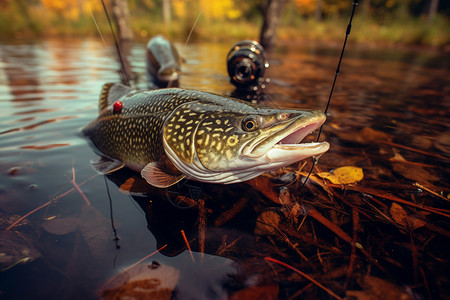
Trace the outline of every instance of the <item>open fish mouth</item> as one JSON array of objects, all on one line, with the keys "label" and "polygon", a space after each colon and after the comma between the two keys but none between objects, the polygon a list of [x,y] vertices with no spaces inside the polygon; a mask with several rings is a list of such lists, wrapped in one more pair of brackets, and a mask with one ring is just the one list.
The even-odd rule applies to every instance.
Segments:
[{"label": "open fish mouth", "polygon": [[270,163],[281,163],[285,165],[313,156],[321,155],[329,149],[329,143],[325,142],[319,142],[301,143],[302,140],[308,135],[320,127],[325,122],[326,118],[324,114],[320,112],[314,112],[313,115],[306,120],[299,118],[292,120],[292,122],[277,132],[267,137],[260,140],[251,150],[247,148],[247,156],[256,158],[264,156],[268,161]]}]

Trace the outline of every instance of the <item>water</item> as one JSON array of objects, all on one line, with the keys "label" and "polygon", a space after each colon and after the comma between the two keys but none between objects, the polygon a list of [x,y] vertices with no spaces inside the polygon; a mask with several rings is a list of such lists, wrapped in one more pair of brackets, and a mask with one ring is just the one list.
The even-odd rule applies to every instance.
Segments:
[{"label": "water", "polygon": [[[265,263],[253,259],[266,253],[251,234],[257,213],[249,208],[237,213],[237,220],[222,226],[209,226],[206,236],[206,254],[199,254],[197,210],[184,203],[180,209],[171,203],[180,193],[196,200],[203,197],[219,210],[208,213],[208,219],[213,219],[240,200],[235,193],[248,193],[249,186],[237,185],[234,192],[229,187],[195,184],[152,192],[149,198],[133,197],[120,191],[118,187],[135,174],[125,171],[106,180],[93,170],[88,161],[96,157],[85,140],[79,136],[79,129],[96,117],[98,96],[103,83],[118,81],[117,64],[112,56],[113,47],[106,48],[98,39],[80,40],[48,40],[32,43],[3,43],[0,47],[0,210],[1,252],[13,253],[12,249],[21,249],[9,260],[0,261],[0,298],[11,299],[39,298],[56,299],[95,298],[98,290],[106,280],[163,246],[168,245],[149,259],[181,271],[176,292],[177,299],[220,299],[242,288],[260,284],[258,271],[264,272]],[[330,152],[321,158],[321,168],[325,170],[356,162],[351,157],[361,157],[358,161],[365,161],[363,151],[349,144],[363,127],[370,127],[390,135],[390,141],[442,156],[449,155],[450,94],[449,57],[445,53],[423,50],[369,49],[349,44],[323,135],[332,145]],[[340,49],[324,45],[285,45],[269,56],[271,65],[267,73],[271,80],[266,89],[263,103],[270,106],[321,109],[325,107]],[[178,46],[185,61],[180,86],[229,96],[234,94],[234,88],[227,80],[225,59],[231,44],[190,44],[185,48]],[[138,87],[145,88],[145,49],[143,44],[135,44],[131,51],[130,60],[133,72],[137,74]],[[408,153],[406,158],[422,164],[440,165],[435,176],[441,176],[439,187],[448,189],[448,172],[444,169],[449,160]],[[229,255],[222,239],[233,238],[237,240],[249,239],[244,251]],[[115,223],[118,232],[120,249],[116,249],[110,219],[109,188]],[[5,230],[15,220],[41,205],[45,206],[13,227],[14,238]],[[192,258],[180,234],[182,228],[194,245]],[[73,176],[92,206],[87,205],[72,183]],[[254,191],[252,201],[264,203],[263,196]],[[282,288],[285,294],[296,289],[286,283]],[[385,154],[379,152],[380,161]]]}]

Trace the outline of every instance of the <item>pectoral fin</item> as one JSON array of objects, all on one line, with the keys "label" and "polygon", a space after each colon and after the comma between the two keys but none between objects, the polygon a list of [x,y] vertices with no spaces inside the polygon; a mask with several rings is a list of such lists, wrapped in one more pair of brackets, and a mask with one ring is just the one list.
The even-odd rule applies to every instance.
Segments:
[{"label": "pectoral fin", "polygon": [[182,180],[186,176],[182,174],[178,175],[171,175],[166,172],[160,167],[158,162],[152,162],[147,165],[142,169],[141,174],[144,179],[150,184],[156,187],[161,188],[166,188]]},{"label": "pectoral fin", "polygon": [[103,174],[107,174],[115,171],[124,167],[124,165],[121,161],[112,160],[102,156],[96,160],[91,160],[91,163],[94,168],[95,169],[99,172]]}]

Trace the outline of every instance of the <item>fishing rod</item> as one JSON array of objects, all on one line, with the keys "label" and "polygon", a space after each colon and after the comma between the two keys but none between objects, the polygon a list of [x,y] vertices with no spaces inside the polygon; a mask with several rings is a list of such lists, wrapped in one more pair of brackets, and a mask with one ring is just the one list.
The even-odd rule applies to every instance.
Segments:
[{"label": "fishing rod", "polygon": [[101,0],[102,5],[107,18],[108,23],[114,40],[114,42],[118,55],[121,66],[122,72],[118,72],[121,79],[121,82],[128,86],[130,86],[130,77],[127,71],[124,60],[122,56],[121,51],[116,34],[113,28],[112,24],[108,11],[104,2],[104,0]]},{"label": "fishing rod", "polygon": [[[343,58],[344,53],[348,38],[350,34],[352,25],[352,21],[355,13],[356,8],[358,5],[359,0],[354,0],[352,5],[353,5],[351,14],[349,22],[347,26],[345,37],[343,45],[337,67],[336,69],[334,78],[330,92],[325,110],[324,109],[324,114],[326,115],[328,111],[331,100],[337,79],[338,76],[340,72],[341,63]],[[299,190],[300,191],[306,183],[311,175],[314,168],[314,167],[318,161],[318,158],[313,157],[313,163],[311,168],[306,178],[300,187]],[[318,142],[323,128],[323,124],[322,124],[319,130],[318,136],[317,137],[316,142]]]}]

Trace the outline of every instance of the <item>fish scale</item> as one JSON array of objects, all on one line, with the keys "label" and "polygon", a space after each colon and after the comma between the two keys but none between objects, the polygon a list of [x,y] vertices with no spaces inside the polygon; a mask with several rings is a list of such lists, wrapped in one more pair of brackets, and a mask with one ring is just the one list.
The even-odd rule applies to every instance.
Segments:
[{"label": "fish scale", "polygon": [[[102,156],[93,166],[102,173],[112,172],[125,166],[139,172],[151,184],[158,187],[167,187],[185,178],[206,182],[227,184],[244,181],[255,177],[264,172],[288,165],[301,159],[315,155],[319,155],[328,150],[329,146],[327,142],[300,144],[301,140],[325,121],[325,115],[319,111],[286,110],[266,108],[242,101],[194,90],[178,89],[164,89],[145,91],[135,91],[120,84],[105,84],[100,97],[99,116],[82,130],[83,134],[90,140],[95,152]],[[118,109],[114,106],[114,102],[121,102]]]}]

